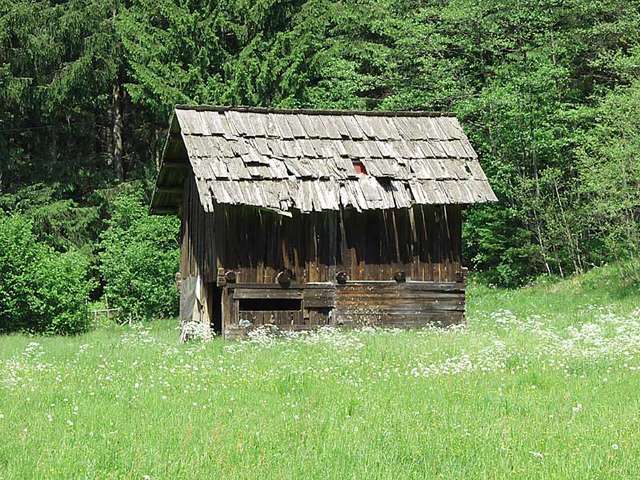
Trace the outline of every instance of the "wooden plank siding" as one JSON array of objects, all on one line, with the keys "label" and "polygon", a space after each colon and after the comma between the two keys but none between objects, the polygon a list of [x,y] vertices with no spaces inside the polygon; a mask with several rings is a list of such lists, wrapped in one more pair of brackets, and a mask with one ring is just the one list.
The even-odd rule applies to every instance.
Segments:
[{"label": "wooden plank siding", "polygon": [[[455,281],[461,269],[461,208],[456,206],[437,207],[425,206],[389,211],[381,210],[362,212],[350,211],[302,214],[294,211],[291,218],[247,207],[219,207],[212,215],[216,218],[213,224],[222,226],[217,235],[209,231],[208,238],[215,237],[215,247],[209,249],[217,252],[215,267],[237,272],[237,283],[256,283],[273,284],[281,269],[291,269],[296,283],[323,282],[335,282],[336,272],[345,271],[350,280],[392,280],[395,272],[404,271],[409,281]],[[210,258],[205,265],[208,279],[213,272],[208,266],[213,264]]]},{"label": "wooden plank siding", "polygon": [[[220,304],[209,304],[209,312],[222,309],[222,328],[225,336],[232,337],[245,331],[238,326],[243,319],[252,325],[273,324],[282,328],[307,329],[326,324],[351,326],[372,324],[404,327],[421,326],[427,323],[449,324],[464,321],[464,284],[460,282],[462,269],[461,256],[462,206],[419,205],[404,209],[356,211],[351,209],[303,214],[294,210],[290,217],[248,206],[214,205],[212,214],[205,212],[200,200],[195,178],[191,176],[185,181],[182,210],[180,275],[184,279],[200,276],[207,289],[222,288]],[[279,310],[269,311],[240,309],[241,299],[279,299],[301,299],[301,310]],[[281,288],[275,279],[282,269],[289,269],[295,275],[289,288]],[[229,271],[236,272],[236,283],[217,287],[218,274]],[[347,272],[349,282],[345,285],[336,285],[336,272]],[[406,273],[407,283],[397,283],[392,279],[399,270]]]},{"label": "wooden plank siding", "polygon": [[462,322],[464,318],[464,283],[415,282],[402,283],[390,282],[354,282],[336,286],[336,300],[332,323],[344,326],[360,326],[371,325],[391,327],[419,327],[429,323],[443,326]]}]

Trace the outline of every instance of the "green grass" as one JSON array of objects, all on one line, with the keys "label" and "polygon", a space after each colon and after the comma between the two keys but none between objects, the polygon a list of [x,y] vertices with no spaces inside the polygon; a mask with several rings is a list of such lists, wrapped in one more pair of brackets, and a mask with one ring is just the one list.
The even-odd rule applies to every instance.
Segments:
[{"label": "green grass", "polygon": [[622,288],[615,268],[607,267],[573,279],[511,291],[471,286],[467,330],[326,332],[295,339],[275,341],[265,335],[245,343],[212,342],[178,345],[174,322],[162,321],[139,328],[113,327],[70,338],[7,336],[0,339],[0,478],[129,478],[133,479],[224,478],[572,478],[635,478],[640,470],[640,292]]}]

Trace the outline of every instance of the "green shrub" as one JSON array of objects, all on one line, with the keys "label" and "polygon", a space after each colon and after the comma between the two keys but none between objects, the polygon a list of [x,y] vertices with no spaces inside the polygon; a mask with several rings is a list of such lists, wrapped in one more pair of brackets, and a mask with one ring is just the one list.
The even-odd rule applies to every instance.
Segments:
[{"label": "green shrub", "polygon": [[85,331],[89,326],[87,301],[94,284],[88,279],[88,260],[77,252],[59,253],[36,239],[30,222],[20,215],[0,216],[0,274],[3,278],[0,282],[0,332],[24,330],[43,333],[70,334]]},{"label": "green shrub", "polygon": [[105,290],[111,306],[119,307],[124,318],[145,319],[172,316],[178,313],[178,297],[174,281],[179,259],[179,245],[178,241],[179,223],[178,218],[150,216],[142,194],[135,192],[121,193],[114,201],[112,214],[107,223],[108,227],[101,236],[100,249],[100,272],[105,284]]},{"label": "green shrub", "polygon": [[78,252],[73,251],[65,253],[45,256],[35,270],[36,285],[35,294],[31,303],[31,309],[39,318],[44,319],[41,330],[50,333],[73,333],[86,331],[89,326],[88,303],[87,305],[88,296],[95,286],[94,282],[88,279],[89,260]]}]

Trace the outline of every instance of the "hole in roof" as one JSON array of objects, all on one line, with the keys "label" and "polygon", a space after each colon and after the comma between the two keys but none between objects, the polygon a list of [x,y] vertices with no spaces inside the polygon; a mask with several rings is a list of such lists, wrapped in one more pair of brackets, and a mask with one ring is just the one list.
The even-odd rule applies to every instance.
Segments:
[{"label": "hole in roof", "polygon": [[353,160],[352,162],[355,172],[360,175],[367,175],[367,173],[366,169],[364,165],[361,161],[357,160]]}]

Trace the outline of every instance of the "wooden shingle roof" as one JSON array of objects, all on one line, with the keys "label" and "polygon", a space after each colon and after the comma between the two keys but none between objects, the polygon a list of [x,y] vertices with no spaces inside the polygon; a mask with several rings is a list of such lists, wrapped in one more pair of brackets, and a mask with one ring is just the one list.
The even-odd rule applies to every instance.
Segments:
[{"label": "wooden shingle roof", "polygon": [[[250,205],[285,213],[294,208],[304,212],[353,208],[357,210],[405,208],[415,204],[472,204],[496,200],[474,150],[455,117],[421,112],[361,112],[177,106],[175,112],[152,202],[152,210],[158,212],[175,209],[179,203],[185,168],[193,168],[201,201],[206,211],[211,211],[216,203]],[[365,174],[359,173],[355,165],[364,167]]]}]

